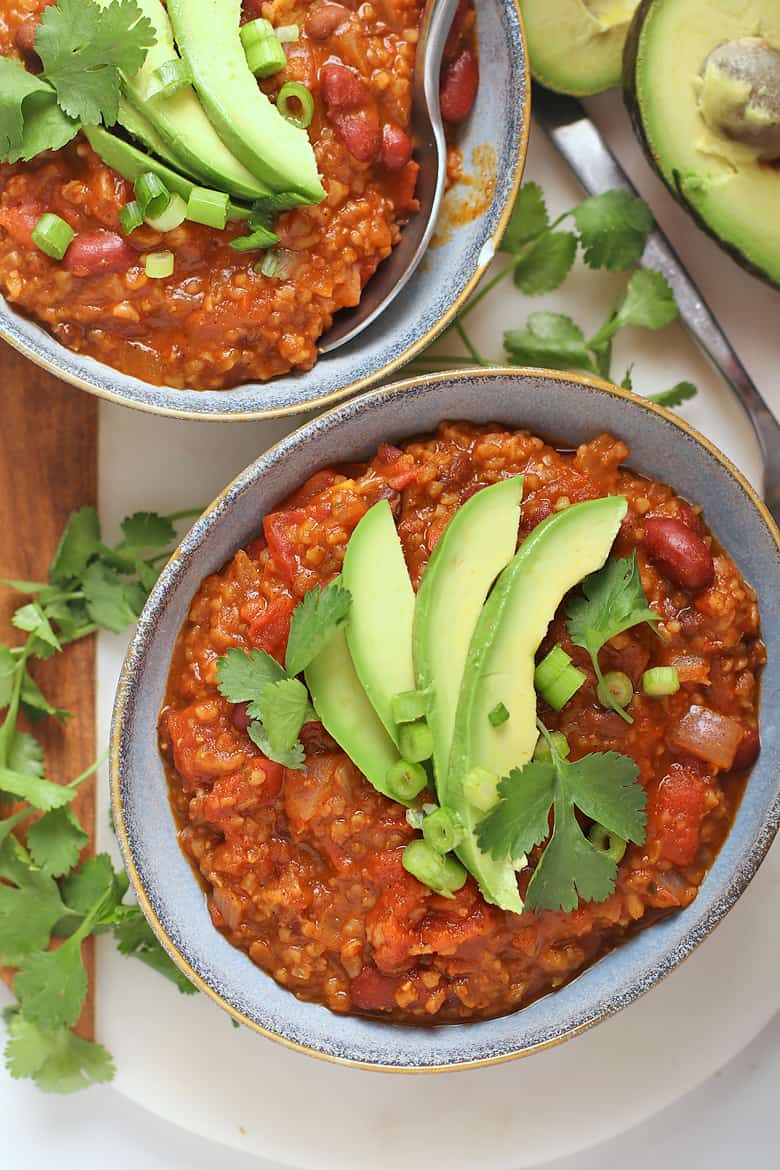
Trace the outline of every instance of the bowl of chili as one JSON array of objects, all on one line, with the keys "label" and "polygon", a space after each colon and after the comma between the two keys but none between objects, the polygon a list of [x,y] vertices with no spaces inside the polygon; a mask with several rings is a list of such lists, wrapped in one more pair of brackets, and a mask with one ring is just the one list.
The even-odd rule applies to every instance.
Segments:
[{"label": "bowl of chili", "polygon": [[[475,1066],[533,1052],[587,1029],[647,992],[696,948],[736,902],[768,851],[780,821],[777,706],[780,695],[780,536],[749,484],[713,445],[670,412],[598,380],[545,371],[492,370],[447,373],[377,390],[331,410],[284,439],[239,476],[196,524],[161,577],[138,624],[119,682],[112,735],[112,799],[119,840],[138,899],[165,948],[196,984],[244,1024],[313,1055],[373,1068],[427,1070]],[[614,884],[598,890],[570,857],[558,875],[538,846],[507,852],[527,906],[505,911],[477,868],[471,877],[402,860],[408,848],[451,832],[439,809],[375,789],[331,735],[339,736],[306,672],[321,725],[301,710],[301,756],[276,765],[249,734],[254,714],[224,673],[224,655],[267,656],[290,667],[291,613],[312,588],[334,582],[359,520],[376,507],[392,513],[415,588],[449,520],[494,484],[523,475],[520,542],[597,501],[620,507],[613,559],[557,610],[536,656],[539,665],[560,654],[579,678],[568,696],[556,697],[535,672],[545,751],[533,757],[540,780],[553,765],[579,811],[567,828],[605,858]],[[623,793],[642,787],[643,825],[619,832],[598,786],[608,775]],[[594,650],[581,633],[604,627]]]},{"label": "bowl of chili", "polygon": [[[529,124],[529,79],[517,0],[491,0],[478,9],[462,3],[443,71],[442,107],[449,120],[451,186],[436,239],[409,286],[366,332],[344,348],[318,358],[318,342],[339,309],[357,304],[364,285],[393,247],[413,211],[416,173],[408,129],[416,27],[424,4],[392,2],[370,12],[328,2],[306,3],[275,0],[272,21],[298,39],[279,50],[287,65],[261,87],[274,100],[295,85],[308,94],[308,132],[327,194],[322,204],[288,209],[271,223],[279,242],[266,253],[243,249],[244,222],[209,225],[210,208],[198,210],[199,221],[182,220],[185,205],[169,223],[145,216],[115,153],[117,133],[89,126],[61,149],[0,167],[0,336],[41,366],[88,391],[139,409],[179,417],[228,420],[290,414],[335,401],[387,377],[431,342],[462,306],[495,252],[522,176]],[[36,24],[15,0],[4,0],[0,55],[36,67]],[[492,66],[477,89],[477,60],[489,60]]]}]

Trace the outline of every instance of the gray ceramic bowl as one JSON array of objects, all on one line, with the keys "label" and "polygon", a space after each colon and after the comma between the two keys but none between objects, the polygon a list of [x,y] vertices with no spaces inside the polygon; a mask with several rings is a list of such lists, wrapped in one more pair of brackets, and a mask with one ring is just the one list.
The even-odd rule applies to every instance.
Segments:
[{"label": "gray ceramic bowl", "polygon": [[446,243],[430,248],[421,266],[405,290],[380,318],[353,342],[323,358],[308,372],[221,391],[198,391],[155,386],[62,346],[42,327],[16,311],[0,296],[0,336],[47,371],[101,397],[152,413],[216,421],[226,421],[296,413],[342,399],[388,377],[432,342],[464,303],[495,253],[522,177],[530,122],[529,99],[530,84],[518,0],[480,0],[478,24],[479,51],[482,61],[487,63],[474,111],[465,126],[460,140],[467,172],[480,172],[471,162],[475,150],[486,147],[495,157],[489,168],[495,179],[494,191],[484,212],[471,222],[445,233]]},{"label": "gray ceramic bowl", "polygon": [[[242,1022],[289,1045],[330,1059],[386,1069],[425,1070],[478,1065],[527,1053],[569,1037],[622,1008],[663,978],[702,941],[732,906],[755,873],[779,826],[780,798],[780,534],[748,484],[715,448],[678,418],[626,392],[594,381],[540,371],[497,370],[450,374],[407,382],[359,397],[315,419],[280,442],[239,476],[196,524],[163,573],[143,613],[121,675],[112,732],[112,781],[114,816],[127,867],[144,910],[165,948],[195,983]],[[200,886],[178,845],[155,733],[174,641],[202,578],[218,569],[257,532],[259,519],[317,468],[370,455],[380,440],[392,442],[431,430],[444,418],[511,424],[573,446],[607,429],[629,442],[631,468],[673,484],[683,496],[703,505],[709,525],[758,592],[768,656],[762,690],[762,749],[732,830],[693,904],[621,946],[565,987],[514,1014],[486,1022],[428,1028],[401,1026],[332,1014],[322,1007],[297,1001],[213,929]]]}]

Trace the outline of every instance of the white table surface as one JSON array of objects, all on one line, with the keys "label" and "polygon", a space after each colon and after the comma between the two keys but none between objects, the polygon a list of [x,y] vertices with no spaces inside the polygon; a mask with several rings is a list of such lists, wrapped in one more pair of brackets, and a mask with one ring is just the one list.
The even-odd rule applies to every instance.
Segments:
[{"label": "white table surface", "polygon": [[[105,1170],[137,1170],[277,1170],[270,1163],[203,1141],[143,1111],[107,1086],[67,1098],[45,1097],[27,1082],[14,1082],[0,1067],[0,1113],[4,1133],[0,1142],[0,1170]],[[776,1170],[778,1165],[776,1088],[780,1080],[780,1017],[776,1019],[733,1061],[702,1086],[648,1122],[594,1150],[546,1165],[548,1170],[620,1170],[630,1156],[634,1170],[655,1170],[659,1165],[674,1170],[728,1170],[743,1162],[753,1170]],[[780,296],[740,270],[702,233],[697,231],[660,185],[643,161],[617,97],[610,95],[593,101],[591,110],[677,248],[755,380],[776,410],[780,410],[780,388],[777,381]],[[528,175],[544,183],[549,154],[537,143],[530,152]],[[727,1005],[712,1004],[714,1026]],[[670,1036],[670,1062],[675,1059],[674,1038]],[[561,1124],[566,1125],[566,1107],[561,1102]],[[371,1168],[370,1151],[366,1151],[366,1167]]]}]

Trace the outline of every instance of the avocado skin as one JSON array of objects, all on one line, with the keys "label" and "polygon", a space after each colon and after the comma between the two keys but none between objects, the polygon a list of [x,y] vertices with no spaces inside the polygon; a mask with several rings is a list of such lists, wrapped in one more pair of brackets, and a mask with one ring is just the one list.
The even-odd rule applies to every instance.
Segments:
[{"label": "avocado skin", "polygon": [[674,181],[669,180],[654,148],[643,118],[637,86],[637,69],[645,21],[652,13],[656,0],[641,0],[630,26],[624,49],[623,68],[623,98],[637,138],[650,165],[676,200],[688,213],[699,227],[743,268],[772,287],[780,288],[780,273],[776,276],[746,256],[740,248],[718,234],[686,197],[680,186],[679,172],[674,172]]}]

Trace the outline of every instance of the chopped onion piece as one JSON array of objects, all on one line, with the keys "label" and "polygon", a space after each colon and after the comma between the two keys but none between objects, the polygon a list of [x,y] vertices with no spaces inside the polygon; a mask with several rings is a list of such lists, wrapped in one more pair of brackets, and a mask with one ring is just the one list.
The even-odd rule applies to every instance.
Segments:
[{"label": "chopped onion piece", "polygon": [[744,730],[743,725],[735,719],[694,704],[671,730],[668,737],[669,744],[675,749],[686,752],[722,770],[731,770]]}]

